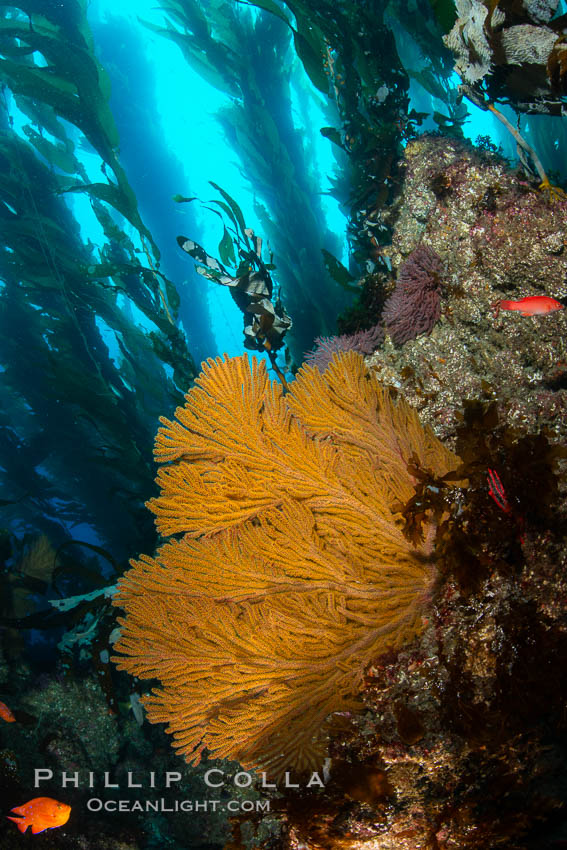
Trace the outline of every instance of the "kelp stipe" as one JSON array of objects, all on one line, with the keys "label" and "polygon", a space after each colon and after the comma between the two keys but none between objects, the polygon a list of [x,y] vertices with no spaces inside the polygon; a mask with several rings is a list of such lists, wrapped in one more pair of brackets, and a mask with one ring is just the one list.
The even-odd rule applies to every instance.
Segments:
[{"label": "kelp stipe", "polygon": [[[77,3],[60,22],[55,7],[52,18],[32,14],[28,21],[3,12],[13,31],[4,44],[0,70],[18,105],[39,129],[44,127],[59,141],[50,147],[32,127],[26,127],[28,142],[13,130],[6,93],[2,99],[4,127],[0,141],[2,217],[5,248],[0,259],[0,271],[4,284],[0,293],[0,360],[4,367],[0,383],[6,429],[0,456],[11,488],[3,494],[6,501],[5,521],[26,522],[31,530],[45,532],[56,544],[67,537],[70,523],[89,523],[119,559],[142,537],[149,540],[154,536],[140,507],[152,490],[151,465],[140,461],[144,445],[151,445],[152,423],[165,406],[172,407],[195,374],[184,338],[174,324],[176,301],[175,287],[158,271],[155,248],[138,215],[133,191],[127,186],[115,152],[117,137],[108,107],[105,75],[91,54],[87,24]],[[90,184],[58,115],[75,122],[115,174],[116,182]],[[108,241],[97,252],[91,244],[83,245],[78,224],[60,193],[71,190],[86,191]],[[105,204],[112,206],[138,229],[144,262],[140,262],[136,246],[118,225]],[[31,55],[13,47],[16,38],[54,60],[51,69],[35,64]],[[107,347],[105,333],[113,335],[121,360],[119,366]],[[148,331],[142,331],[130,308],[139,309],[148,320]],[[169,378],[162,363],[173,366],[173,379]],[[116,529],[116,511],[124,518],[120,529]],[[60,175],[61,166],[74,177]],[[72,99],[68,87],[77,89]]]},{"label": "kelp stipe", "polygon": [[[210,255],[194,240],[183,236],[177,236],[178,245],[196,261],[196,271],[205,278],[228,288],[234,302],[244,316],[244,348],[267,353],[273,369],[285,386],[286,379],[277,362],[277,354],[284,345],[284,339],[293,324],[282,302],[279,291],[275,289],[271,273],[276,269],[271,252],[266,263],[263,258],[263,239],[246,226],[243,214],[237,202],[221,187],[211,182],[222,198],[208,201],[223,221],[223,236],[218,246],[220,260]],[[284,372],[291,364],[291,356],[286,349]],[[178,197],[178,202],[190,202],[198,199]]]},{"label": "kelp stipe", "polygon": [[273,6],[279,13],[275,15],[263,11],[253,18],[243,4],[233,3],[220,6],[213,2],[179,4],[164,2],[160,7],[165,16],[164,26],[144,21],[146,26],[178,45],[187,61],[205,79],[231,97],[231,104],[223,109],[220,118],[229,144],[240,157],[244,175],[254,187],[255,212],[278,260],[279,277],[288,311],[294,317],[294,329],[288,339],[296,363],[317,334],[333,332],[336,311],[347,303],[344,293],[327,276],[321,253],[323,247],[338,252],[336,236],[326,229],[318,186],[304,148],[305,139],[294,123],[289,76],[289,29],[283,22],[288,16]]}]

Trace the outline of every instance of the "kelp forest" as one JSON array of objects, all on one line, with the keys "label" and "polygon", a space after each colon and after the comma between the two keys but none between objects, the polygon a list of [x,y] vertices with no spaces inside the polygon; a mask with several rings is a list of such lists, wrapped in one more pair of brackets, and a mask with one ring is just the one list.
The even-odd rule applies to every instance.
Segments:
[{"label": "kelp forest", "polygon": [[559,677],[567,658],[567,425],[567,129],[567,8],[562,0],[171,0],[111,5],[107,0],[25,0],[0,7],[0,783],[2,848],[20,847],[28,828],[47,849],[210,850],[558,849],[565,846],[565,687]]}]

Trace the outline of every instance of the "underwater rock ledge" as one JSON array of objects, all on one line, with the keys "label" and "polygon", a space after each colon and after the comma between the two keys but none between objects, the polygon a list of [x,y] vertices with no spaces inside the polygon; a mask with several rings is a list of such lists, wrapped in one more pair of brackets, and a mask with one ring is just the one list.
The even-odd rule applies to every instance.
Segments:
[{"label": "underwater rock ledge", "polygon": [[564,298],[567,294],[567,200],[551,203],[498,155],[457,140],[428,135],[407,144],[403,190],[391,212],[389,224],[393,227],[392,245],[386,249],[395,270],[420,243],[436,251],[445,265],[442,314],[430,336],[421,336],[397,349],[388,342],[367,361],[382,382],[397,388],[441,438],[453,437],[464,398],[497,397],[500,419],[527,432],[544,427],[564,442],[567,432],[567,311],[563,310],[548,316],[523,317],[518,312],[494,314],[492,304],[502,299],[516,299],[536,295]]},{"label": "underwater rock ledge", "polygon": [[331,779],[322,794],[287,796],[281,803],[282,835],[263,844],[264,850],[336,849],[347,850],[493,850],[559,850],[567,841],[564,803],[567,790],[563,766],[567,755],[565,708],[567,685],[560,673],[567,662],[567,528],[565,520],[565,451],[567,386],[566,311],[530,318],[511,311],[496,316],[491,306],[497,301],[536,295],[564,298],[567,293],[567,203],[549,203],[498,155],[446,137],[424,136],[407,145],[404,190],[388,214],[394,237],[388,252],[396,270],[420,243],[439,254],[445,267],[442,316],[431,332],[396,348],[389,339],[366,361],[381,381],[396,389],[462,458],[469,482],[464,502],[451,495],[451,482],[424,481],[417,500],[403,512],[409,528],[420,506],[448,511],[437,542],[440,575],[426,628],[411,646],[379,658],[368,668],[363,693],[366,715],[337,717],[331,735]]}]

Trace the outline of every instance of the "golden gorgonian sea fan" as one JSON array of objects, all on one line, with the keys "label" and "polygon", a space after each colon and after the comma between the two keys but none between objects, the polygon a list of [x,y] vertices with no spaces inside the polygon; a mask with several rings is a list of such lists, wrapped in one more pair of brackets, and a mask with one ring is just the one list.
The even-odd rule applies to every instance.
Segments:
[{"label": "golden gorgonian sea fan", "polygon": [[361,356],[351,352],[337,355],[323,374],[310,366],[302,367],[286,396],[280,384],[270,382],[265,365],[245,356],[208,362],[172,422],[162,418],[155,445],[160,495],[149,502],[161,535],[171,537],[152,557],[142,555],[120,581],[114,603],[125,610],[115,662],[140,678],[156,678],[162,683],[144,701],[150,721],[167,723],[178,750],[197,764],[205,747],[211,755],[239,760],[244,767],[270,767],[272,771],[320,769],[325,753],[325,721],[335,712],[355,709],[364,669],[377,656],[410,640],[421,629],[423,605],[435,574],[431,557],[435,528],[429,527],[423,547],[413,547],[404,536],[395,507],[415,494],[408,461],[441,476],[457,466],[457,459],[420,422],[416,412],[403,401],[394,402],[367,371]]}]

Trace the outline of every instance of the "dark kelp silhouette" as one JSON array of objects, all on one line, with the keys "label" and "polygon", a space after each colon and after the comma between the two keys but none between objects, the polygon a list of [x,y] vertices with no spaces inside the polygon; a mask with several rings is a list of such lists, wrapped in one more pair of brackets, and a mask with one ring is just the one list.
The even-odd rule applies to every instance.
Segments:
[{"label": "dark kelp silhouette", "polygon": [[[151,465],[143,461],[159,410],[178,404],[196,372],[184,338],[174,322],[178,300],[175,288],[158,270],[159,255],[137,211],[135,198],[116,156],[117,137],[109,108],[106,78],[93,53],[83,6],[72,2],[65,10],[47,9],[39,16],[24,3],[1,11],[0,72],[4,88],[0,106],[0,218],[4,242],[0,258],[0,349],[3,440],[0,455],[5,474],[3,523],[15,522],[48,535],[55,545],[67,538],[72,524],[89,523],[119,560],[139,545],[140,538],[151,540],[155,535],[141,509],[152,488]],[[73,144],[60,118],[73,122],[102,158],[102,173],[113,172],[107,183],[93,183],[75,156]],[[105,237],[99,248],[83,238],[78,223],[64,199],[67,192],[86,192]],[[24,131],[27,141],[14,130],[9,97],[31,121]],[[117,223],[122,215],[139,232],[140,246],[136,246]]]},{"label": "dark kelp silhouette", "polygon": [[[196,271],[208,279],[229,288],[232,298],[244,315],[244,344],[247,349],[267,352],[273,368],[285,383],[283,376],[276,362],[276,353],[283,347],[285,334],[293,325],[278,294],[274,299],[274,286],[271,274],[275,267],[270,256],[270,263],[264,263],[262,256],[262,239],[246,226],[243,214],[237,202],[216,183],[210,183],[220,194],[223,200],[215,199],[208,202],[208,209],[223,218],[223,236],[218,247],[220,261],[206,252],[198,243],[184,236],[177,236],[178,245],[197,262]],[[190,202],[198,199],[176,196],[177,202]],[[230,221],[228,228],[224,221],[224,215]],[[228,272],[226,266],[233,267],[233,273]]]},{"label": "dark kelp silhouette", "polygon": [[149,27],[177,45],[186,59],[199,74],[231,98],[231,104],[220,112],[219,117],[230,145],[240,158],[244,175],[253,185],[256,199],[255,212],[278,260],[278,273],[287,306],[295,325],[287,340],[297,361],[316,335],[333,332],[336,314],[348,304],[348,296],[327,276],[321,254],[322,247],[337,253],[339,249],[336,236],[327,230],[321,206],[321,191],[312,169],[308,141],[293,120],[289,72],[292,61],[288,28],[278,16],[263,14],[253,17],[247,9],[235,3],[223,4],[190,0],[167,0],[160,5],[165,17],[164,26],[143,22]]}]

